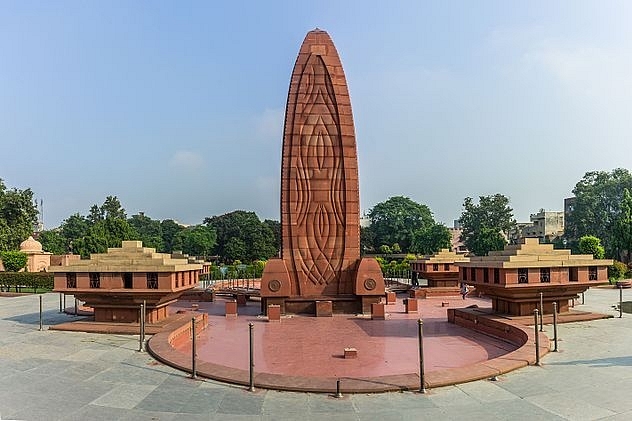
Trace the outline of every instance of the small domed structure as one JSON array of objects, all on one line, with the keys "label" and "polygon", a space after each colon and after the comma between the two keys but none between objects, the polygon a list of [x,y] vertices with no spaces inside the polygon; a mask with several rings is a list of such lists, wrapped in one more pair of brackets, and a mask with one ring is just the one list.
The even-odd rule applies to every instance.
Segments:
[{"label": "small domed structure", "polygon": [[34,253],[32,252],[40,253],[43,251],[42,244],[31,236],[29,236],[28,239],[24,240],[20,245],[20,251],[21,251],[28,254],[29,252]]},{"label": "small domed structure", "polygon": [[37,272],[46,271],[50,265],[51,257],[52,253],[43,251],[42,244],[31,236],[20,244],[20,251],[27,255],[27,261],[26,270],[29,272]]}]

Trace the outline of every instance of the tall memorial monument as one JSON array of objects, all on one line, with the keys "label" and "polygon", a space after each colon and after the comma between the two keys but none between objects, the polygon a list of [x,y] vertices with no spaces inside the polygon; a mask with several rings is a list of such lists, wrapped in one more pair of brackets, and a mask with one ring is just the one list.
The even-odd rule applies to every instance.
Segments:
[{"label": "tall memorial monument", "polygon": [[281,305],[281,313],[310,313],[318,315],[329,315],[333,312],[346,313],[370,312],[370,307],[384,295],[384,280],[378,263],[374,259],[360,258],[359,198],[358,165],[355,136],[349,93],[341,62],[335,47],[327,32],[316,29],[307,34],[300,49],[292,74],[287,101],[282,152],[281,185],[281,213],[282,247],[281,258],[269,259],[262,276],[261,287],[262,307],[265,312],[268,305]]}]

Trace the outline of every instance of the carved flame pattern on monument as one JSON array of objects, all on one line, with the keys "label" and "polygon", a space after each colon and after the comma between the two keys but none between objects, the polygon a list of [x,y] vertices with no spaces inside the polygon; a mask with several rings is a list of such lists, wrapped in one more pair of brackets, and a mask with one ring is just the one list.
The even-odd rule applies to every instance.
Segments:
[{"label": "carved flame pattern on monument", "polygon": [[[326,286],[337,278],[342,267],[345,245],[345,198],[344,161],[341,155],[342,145],[335,94],[327,67],[319,55],[311,55],[306,64],[299,81],[294,122],[299,131],[292,136],[299,136],[292,143],[294,161],[291,166],[295,171],[294,184],[295,200],[291,201],[290,226],[294,234],[303,232],[307,235],[291,235],[294,271],[299,277],[304,276],[310,284],[324,286],[325,292],[336,294],[337,290],[329,291]],[[299,279],[299,289],[305,284]]]}]

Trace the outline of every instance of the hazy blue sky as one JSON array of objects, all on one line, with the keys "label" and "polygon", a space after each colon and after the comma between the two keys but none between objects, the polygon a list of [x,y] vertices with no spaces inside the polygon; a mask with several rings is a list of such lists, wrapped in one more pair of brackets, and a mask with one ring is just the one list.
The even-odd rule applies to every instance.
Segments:
[{"label": "hazy blue sky", "polygon": [[460,215],[464,197],[501,193],[509,196],[517,219],[525,220],[540,208],[559,211],[577,181],[588,171],[632,166],[632,2],[626,1],[318,1],[141,2],[137,1],[0,1],[0,176],[9,187],[30,188],[44,201],[44,223],[49,229],[77,211],[85,215],[92,204],[101,204],[107,195],[117,195],[130,216],[141,210],[154,219],[171,218],[194,225],[205,217],[239,209],[254,210],[262,218],[279,218],[280,163],[283,117],[291,70],[306,32],[316,27],[327,30],[336,44],[347,76],[354,113],[359,159],[361,205],[364,211],[394,195],[404,195],[431,208],[436,218],[450,226]]}]

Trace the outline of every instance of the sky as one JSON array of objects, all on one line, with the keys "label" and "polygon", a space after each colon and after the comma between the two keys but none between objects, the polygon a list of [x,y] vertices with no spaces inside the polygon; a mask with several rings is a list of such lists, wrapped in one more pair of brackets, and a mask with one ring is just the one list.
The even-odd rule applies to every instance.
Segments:
[{"label": "sky", "polygon": [[108,195],[117,195],[129,216],[141,212],[154,219],[173,219],[186,224],[200,224],[204,218],[240,209],[256,212],[261,219],[279,219],[280,165],[284,113],[291,72],[305,33],[317,27],[328,31],[342,59],[352,101],[359,163],[361,211],[400,194],[431,208],[437,221],[450,225],[460,216],[464,198],[500,193],[509,197],[516,219],[523,222],[540,209],[563,210],[563,200],[587,171],[631,168],[632,150],[632,2],[626,1],[338,1],[109,1],[105,2],[0,0],[0,177],[9,188],[30,189],[43,204],[44,226],[51,229],[76,212],[86,215],[93,204],[101,205]]}]

